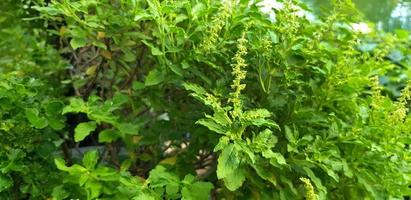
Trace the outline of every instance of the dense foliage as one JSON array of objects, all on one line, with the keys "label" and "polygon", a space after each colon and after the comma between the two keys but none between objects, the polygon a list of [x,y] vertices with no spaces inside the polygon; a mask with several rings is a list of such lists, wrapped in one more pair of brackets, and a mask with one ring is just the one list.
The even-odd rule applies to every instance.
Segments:
[{"label": "dense foliage", "polygon": [[407,31],[398,30],[394,33],[362,32],[355,29],[355,23],[362,19],[350,0],[333,1],[332,9],[321,18],[307,18],[308,8],[297,1],[241,1],[179,0],[5,0],[0,3],[0,73],[0,199],[7,199],[285,199],[401,199],[411,194],[411,154],[410,147],[411,117],[408,113],[411,96],[411,59],[410,36]]}]

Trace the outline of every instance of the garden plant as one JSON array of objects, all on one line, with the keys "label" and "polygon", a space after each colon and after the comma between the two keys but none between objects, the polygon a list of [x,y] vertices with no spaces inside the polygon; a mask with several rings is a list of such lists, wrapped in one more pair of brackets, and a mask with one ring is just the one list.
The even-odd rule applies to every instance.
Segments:
[{"label": "garden plant", "polygon": [[354,28],[364,19],[351,0],[330,0],[332,6],[321,15],[309,18],[310,9],[300,1],[200,0],[1,0],[0,8],[0,199],[90,199],[137,200],[178,199],[188,200],[231,199],[281,200],[366,199],[404,199],[411,195],[411,116],[408,109],[411,96],[411,37],[407,31],[382,32],[374,29],[365,32]]}]

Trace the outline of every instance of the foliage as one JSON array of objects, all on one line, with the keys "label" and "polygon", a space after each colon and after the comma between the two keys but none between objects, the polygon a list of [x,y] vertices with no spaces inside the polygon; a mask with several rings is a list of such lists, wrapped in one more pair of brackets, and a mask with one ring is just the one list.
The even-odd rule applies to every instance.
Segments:
[{"label": "foliage", "polygon": [[329,14],[314,20],[305,18],[306,7],[297,1],[279,1],[268,13],[262,12],[261,1],[155,0],[85,0],[19,1],[15,4],[9,0],[3,3],[9,11],[0,20],[0,25],[7,27],[0,31],[0,63],[2,74],[0,78],[0,199],[283,199],[400,199],[410,194],[410,127],[409,105],[411,85],[408,81],[411,60],[409,51],[410,39],[408,32],[399,29],[396,33],[356,32],[353,24],[361,19],[350,1],[335,1]]}]

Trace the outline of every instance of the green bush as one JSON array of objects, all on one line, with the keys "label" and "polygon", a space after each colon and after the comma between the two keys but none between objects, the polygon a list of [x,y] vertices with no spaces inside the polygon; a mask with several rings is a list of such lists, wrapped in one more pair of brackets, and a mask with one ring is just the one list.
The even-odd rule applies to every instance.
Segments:
[{"label": "green bush", "polygon": [[[5,29],[0,31],[1,44],[0,109],[0,198],[6,199],[255,199],[400,199],[410,194],[410,117],[408,113],[411,84],[407,83],[411,60],[409,52],[410,39],[407,32],[387,33],[358,33],[350,25],[360,19],[352,3],[348,0],[335,2],[329,15],[321,19],[309,20],[304,16],[305,6],[299,2],[285,1],[268,16],[261,11],[261,3],[249,1],[163,0],[54,0],[47,2],[39,1],[4,1],[9,12],[0,23]],[[398,60],[399,51],[403,57]]]}]

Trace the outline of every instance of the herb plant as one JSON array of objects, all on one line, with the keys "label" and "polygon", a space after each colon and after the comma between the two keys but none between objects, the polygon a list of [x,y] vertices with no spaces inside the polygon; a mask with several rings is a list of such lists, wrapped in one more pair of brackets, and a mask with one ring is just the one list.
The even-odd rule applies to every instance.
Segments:
[{"label": "herb plant", "polygon": [[6,14],[0,17],[0,45],[0,176],[0,199],[183,199],[187,200],[230,199],[401,199],[410,194],[411,171],[409,102],[411,98],[409,35],[404,29],[393,33],[372,32],[368,33],[356,32],[352,24],[362,19],[350,0],[334,1],[330,12],[313,19],[307,18],[308,8],[298,1],[279,1],[273,6],[266,1],[154,0],[21,0],[16,2],[7,0],[2,3]]}]

